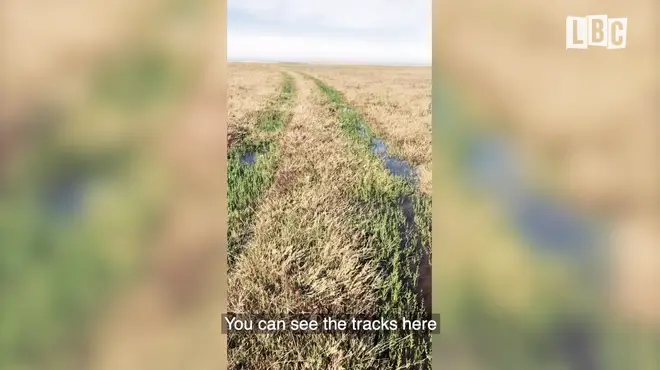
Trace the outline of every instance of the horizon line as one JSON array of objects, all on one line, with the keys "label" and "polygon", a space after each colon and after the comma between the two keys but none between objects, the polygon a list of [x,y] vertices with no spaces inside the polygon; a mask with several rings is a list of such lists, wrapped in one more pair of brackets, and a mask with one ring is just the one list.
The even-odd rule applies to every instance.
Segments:
[{"label": "horizon line", "polygon": [[432,63],[395,63],[381,62],[383,63],[375,62],[344,62],[336,61],[338,62],[328,61],[285,61],[263,60],[234,59],[234,60],[227,59],[227,63],[255,63],[278,64],[298,64],[321,65],[348,65],[371,66],[413,67],[432,67]]}]

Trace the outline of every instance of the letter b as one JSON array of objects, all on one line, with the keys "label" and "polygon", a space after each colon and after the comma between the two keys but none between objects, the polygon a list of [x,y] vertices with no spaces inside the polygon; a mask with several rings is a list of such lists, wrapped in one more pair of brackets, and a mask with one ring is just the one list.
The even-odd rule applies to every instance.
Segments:
[{"label": "letter b", "polygon": [[607,15],[594,15],[586,17],[588,22],[588,46],[596,46],[607,47],[609,39],[608,24],[608,19]]}]

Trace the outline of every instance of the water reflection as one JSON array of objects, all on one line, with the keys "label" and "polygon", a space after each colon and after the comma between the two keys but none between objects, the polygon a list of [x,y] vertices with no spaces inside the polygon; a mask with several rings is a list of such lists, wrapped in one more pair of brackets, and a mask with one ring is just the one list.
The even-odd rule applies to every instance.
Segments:
[{"label": "water reflection", "polygon": [[373,149],[373,153],[383,161],[385,167],[392,175],[403,178],[404,180],[415,183],[417,179],[417,175],[415,170],[408,161],[396,158],[389,154],[385,142],[376,138],[372,138]]},{"label": "water reflection", "polygon": [[488,193],[498,202],[521,235],[532,245],[546,251],[557,252],[566,256],[576,257],[581,256],[585,257],[596,244],[598,234],[594,223],[586,216],[576,211],[568,204],[553,196],[543,193],[527,181],[522,174],[522,166],[516,158],[511,145],[500,137],[485,134],[474,137],[468,144],[463,168],[465,169],[472,184]]},{"label": "water reflection", "polygon": [[252,152],[246,152],[248,153],[243,153],[240,158],[240,163],[250,165],[254,165],[256,161],[256,153]]},{"label": "water reflection", "polygon": [[46,191],[46,199],[47,207],[50,213],[58,218],[63,217],[68,217],[76,215],[80,212],[84,204],[86,183],[81,177],[75,177],[71,176],[58,181]]},{"label": "water reflection", "polygon": [[415,184],[417,183],[417,173],[414,167],[407,161],[393,156],[389,153],[387,145],[384,141],[374,136],[370,136],[369,132],[364,121],[360,121],[360,124],[358,128],[358,134],[362,137],[369,137],[370,139],[372,153],[380,159],[387,170],[394,176],[399,177],[410,183]]}]

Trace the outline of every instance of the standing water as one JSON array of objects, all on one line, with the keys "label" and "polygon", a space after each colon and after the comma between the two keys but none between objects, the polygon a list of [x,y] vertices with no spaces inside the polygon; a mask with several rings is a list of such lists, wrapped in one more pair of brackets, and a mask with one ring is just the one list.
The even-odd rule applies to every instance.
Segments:
[{"label": "standing water", "polygon": [[242,154],[240,158],[240,163],[250,165],[254,165],[256,161],[256,153],[251,152],[247,152],[247,153]]},{"label": "standing water", "polygon": [[496,135],[474,135],[468,143],[466,156],[463,164],[468,180],[477,187],[482,189],[498,202],[521,235],[533,246],[541,248],[541,252],[558,253],[566,257],[579,259],[594,257],[593,253],[598,245],[598,232],[595,222],[556,197],[541,192],[523,177],[521,164],[515,157],[513,147]]},{"label": "standing water", "polygon": [[358,130],[358,134],[362,137],[369,137],[371,143],[371,152],[382,161],[385,167],[393,176],[401,178],[410,183],[415,184],[417,181],[417,174],[415,169],[408,161],[394,157],[389,152],[386,143],[382,140],[374,136],[370,137],[364,121],[361,121]]}]

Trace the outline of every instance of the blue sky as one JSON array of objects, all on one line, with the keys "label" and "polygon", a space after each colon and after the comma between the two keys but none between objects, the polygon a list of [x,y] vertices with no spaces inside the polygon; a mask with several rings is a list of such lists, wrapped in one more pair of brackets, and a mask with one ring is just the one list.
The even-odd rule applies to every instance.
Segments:
[{"label": "blue sky", "polygon": [[233,61],[269,61],[403,65],[410,64],[431,65],[431,0],[335,0],[331,1],[315,0],[228,0],[228,60]]}]

